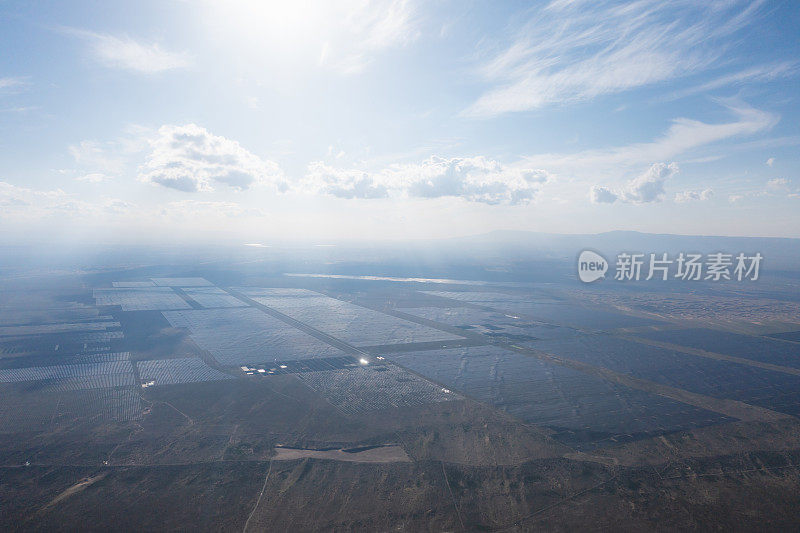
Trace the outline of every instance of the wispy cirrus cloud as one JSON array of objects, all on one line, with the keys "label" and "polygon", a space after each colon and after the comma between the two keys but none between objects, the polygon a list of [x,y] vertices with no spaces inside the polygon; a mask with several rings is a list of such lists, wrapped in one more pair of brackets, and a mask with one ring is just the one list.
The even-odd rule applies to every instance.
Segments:
[{"label": "wispy cirrus cloud", "polygon": [[[362,72],[385,51],[400,48],[414,41],[420,34],[420,21],[415,0],[310,0],[291,2],[248,0],[228,0],[224,2],[208,0],[202,3],[204,18],[214,34],[223,38],[222,45],[235,47],[237,54],[247,54],[249,64],[260,64],[286,61],[293,70],[321,67],[344,74],[353,74]],[[264,53],[273,49],[276,53]]]},{"label": "wispy cirrus cloud", "polygon": [[798,73],[798,66],[797,62],[791,61],[784,61],[765,65],[759,65],[734,72],[717,77],[707,82],[678,91],[667,96],[665,100],[672,100],[695,94],[703,93],[707,91],[724,87],[735,86],[752,82],[763,82],[793,76]]},{"label": "wispy cirrus cloud", "polygon": [[5,77],[0,77],[0,90],[3,90],[17,88],[26,85],[28,82],[28,78],[16,76],[16,77],[9,76]]},{"label": "wispy cirrus cloud", "polygon": [[408,0],[388,0],[375,2],[331,2],[330,6],[339,5],[343,10],[334,13],[340,21],[341,34],[331,35],[323,42],[320,57],[320,64],[327,65],[346,73],[356,73],[361,71],[374,60],[375,56],[384,50],[405,45],[415,39],[418,34],[415,22],[413,3]]},{"label": "wispy cirrus cloud", "polygon": [[191,61],[189,55],[183,52],[174,52],[166,50],[158,43],[138,41],[128,36],[117,36],[72,28],[64,28],[63,32],[80,38],[88,42],[95,60],[108,67],[128,70],[146,74],[153,74],[165,71],[184,68],[190,65]]},{"label": "wispy cirrus cloud", "polygon": [[740,101],[722,100],[721,102],[735,118],[731,121],[719,123],[710,123],[688,118],[675,118],[663,135],[651,141],[606,148],[585,150],[573,153],[532,155],[522,158],[530,165],[576,176],[591,174],[616,175],[654,162],[673,159],[677,156],[717,142],[737,137],[752,135],[767,131],[777,124],[781,117],[776,114],[756,109]]},{"label": "wispy cirrus cloud", "polygon": [[550,104],[587,100],[605,94],[615,93],[672,79],[708,69],[724,54],[728,37],[754,21],[763,1],[747,2],[736,0],[662,2],[658,0],[642,0],[621,4],[613,1],[558,0],[535,10],[507,44],[491,54],[478,70],[493,86],[463,112],[467,116],[489,117],[511,112],[527,111]]}]

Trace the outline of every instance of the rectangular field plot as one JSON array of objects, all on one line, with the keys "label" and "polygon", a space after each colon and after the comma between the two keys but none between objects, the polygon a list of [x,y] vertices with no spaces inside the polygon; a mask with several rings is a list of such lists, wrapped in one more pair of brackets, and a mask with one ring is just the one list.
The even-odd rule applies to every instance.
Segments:
[{"label": "rectangular field plot", "polygon": [[113,374],[105,374],[76,377],[21,382],[21,388],[28,391],[51,392],[59,392],[85,390],[92,390],[119,387],[131,387],[136,385],[135,377],[133,373],[117,373]]},{"label": "rectangular field plot", "polygon": [[23,432],[36,432],[49,430],[64,424],[73,424],[77,421],[97,421],[122,423],[141,418],[142,411],[141,398],[132,386],[89,390],[60,391],[44,390],[25,391],[17,386],[4,385],[0,393],[4,399],[0,404],[0,434],[11,434]]},{"label": "rectangular field plot", "polygon": [[191,336],[198,345],[211,353],[218,362],[227,366],[239,366],[243,364],[262,364],[268,361],[295,360],[342,355],[341,351],[257,309],[251,308],[175,311],[162,313],[174,328],[187,328]]},{"label": "rectangular field plot", "polygon": [[640,337],[722,354],[779,365],[800,368],[800,345],[762,337],[743,335],[713,330],[696,328],[666,331],[650,331],[636,334]]},{"label": "rectangular field plot", "polygon": [[273,375],[288,374],[337,370],[358,367],[360,364],[359,360],[351,356],[343,356],[339,357],[332,357],[302,360],[269,362],[265,364],[255,365],[252,367],[242,367],[242,371],[249,374],[265,376]]},{"label": "rectangular field plot", "polygon": [[59,417],[82,416],[96,416],[103,421],[124,422],[140,419],[142,414],[141,397],[134,387],[117,387],[115,388],[105,388],[83,391],[65,395],[62,399],[59,411]]},{"label": "rectangular field plot", "polygon": [[136,363],[140,378],[144,382],[153,382],[154,386],[233,379],[234,377],[207,366],[202,360],[194,358],[176,358],[176,359],[140,361]]},{"label": "rectangular field plot", "polygon": [[6,326],[17,325],[33,325],[46,323],[75,322],[100,319],[97,307],[79,302],[70,300],[69,295],[49,290],[29,290],[7,291],[0,289],[0,325]]},{"label": "rectangular field plot", "polygon": [[606,336],[585,336],[572,339],[537,341],[533,346],[540,350],[666,385],[719,398],[728,398],[797,416],[800,412],[800,376],[773,371],[736,363],[692,355]]},{"label": "rectangular field plot", "polygon": [[205,308],[222,308],[245,307],[247,304],[224,291],[216,287],[197,287],[193,288],[187,288],[183,290],[190,298]]},{"label": "rectangular field plot", "polygon": [[569,302],[549,300],[543,300],[539,298],[491,292],[461,292],[439,291],[423,291],[427,294],[453,299],[462,302],[494,308],[515,315],[521,314],[539,321],[560,325],[592,330],[608,330],[657,324],[661,322],[647,318],[631,316],[606,309],[591,309]]},{"label": "rectangular field plot", "polygon": [[0,369],[19,369],[31,367],[38,367],[92,363],[97,363],[121,361],[126,361],[130,359],[130,352],[103,352],[87,354],[59,353],[55,355],[29,355],[22,357],[0,358]]},{"label": "rectangular field plot", "polygon": [[153,287],[156,285],[151,281],[116,281],[112,282],[112,286],[116,288],[140,288]]},{"label": "rectangular field plot", "polygon": [[98,306],[116,305],[121,306],[123,311],[145,311],[179,309],[186,309],[191,307],[169,287],[152,287],[150,288],[130,288],[94,289],[93,294]]},{"label": "rectangular field plot", "polygon": [[458,394],[444,390],[440,387],[392,365],[368,365],[350,369],[319,372],[311,372],[298,375],[303,381],[344,412],[353,414],[396,407],[408,407],[461,399]]},{"label": "rectangular field plot", "polygon": [[458,339],[460,337],[353,304],[325,296],[302,296],[252,296],[254,300],[339,339],[357,346],[371,346]]},{"label": "rectangular field plot", "polygon": [[5,369],[0,370],[0,382],[14,382],[88,377],[101,375],[133,373],[133,368],[128,360],[106,362],[47,366]]},{"label": "rectangular field plot", "polygon": [[319,293],[305,289],[293,288],[271,288],[249,287],[237,287],[234,289],[250,297],[262,296],[263,297],[294,297],[298,298],[302,297],[319,298],[323,296]]},{"label": "rectangular field plot", "polygon": [[493,346],[486,346],[395,354],[386,356],[393,361],[465,395],[497,407],[524,421],[551,428],[557,440],[581,448],[592,448],[602,443],[627,441],[719,423],[730,419],[714,413],[652,394],[620,386],[581,372]]},{"label": "rectangular field plot", "polygon": [[151,278],[155,285],[163,287],[209,287],[214,285],[203,278],[197,277],[177,277],[175,278]]},{"label": "rectangular field plot", "polygon": [[514,315],[509,315],[504,313],[466,307],[441,308],[437,307],[421,307],[419,308],[403,308],[403,312],[440,323],[458,327],[468,331],[482,334],[492,337],[502,337],[519,341],[541,339],[569,337],[582,334],[581,332],[570,328],[545,324],[537,324]]},{"label": "rectangular field plot", "polygon": [[47,334],[53,334],[71,332],[79,332],[102,331],[120,327],[120,323],[112,320],[106,321],[96,321],[72,323],[45,324],[35,325],[0,326],[0,337]]}]

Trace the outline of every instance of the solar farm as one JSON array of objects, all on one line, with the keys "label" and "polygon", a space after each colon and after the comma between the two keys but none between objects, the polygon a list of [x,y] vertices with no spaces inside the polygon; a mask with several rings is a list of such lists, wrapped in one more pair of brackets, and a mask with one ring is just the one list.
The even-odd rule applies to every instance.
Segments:
[{"label": "solar farm", "polygon": [[[474,468],[500,468],[519,483],[534,467],[547,495],[591,471],[586,483],[563,498],[604,481],[633,483],[633,469],[674,456],[669,468],[692,468],[708,474],[696,461],[721,441],[731,450],[741,450],[752,434],[797,431],[800,449],[800,369],[800,349],[789,331],[763,335],[714,329],[707,324],[686,324],[624,308],[598,307],[565,291],[486,285],[411,286],[371,292],[370,280],[329,280],[312,288],[226,279],[220,282],[194,275],[106,280],[74,290],[80,303],[63,296],[32,300],[44,310],[23,309],[12,320],[0,310],[0,407],[0,444],[11,464],[94,464],[118,468],[163,464],[221,468],[242,465],[260,469],[252,492],[258,494],[268,468],[306,459],[315,475],[350,478],[327,463],[371,464],[382,477],[402,459],[462,493]],[[647,466],[647,476],[676,475]],[[89,433],[96,444],[74,445]]]}]

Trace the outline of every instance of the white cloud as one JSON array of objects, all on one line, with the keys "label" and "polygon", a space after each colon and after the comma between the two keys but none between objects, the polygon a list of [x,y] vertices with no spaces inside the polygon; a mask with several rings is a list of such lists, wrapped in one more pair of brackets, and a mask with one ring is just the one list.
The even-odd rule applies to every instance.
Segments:
[{"label": "white cloud", "polygon": [[64,217],[71,219],[81,218],[91,219],[110,214],[124,214],[132,212],[136,206],[122,200],[111,198],[102,198],[90,202],[81,199],[60,189],[48,190],[40,190],[17,186],[9,183],[0,181],[0,220],[4,219],[20,221],[37,221],[43,217],[56,216],[60,220]]},{"label": "white cloud", "polygon": [[27,78],[19,77],[0,77],[0,90],[12,88],[19,87],[27,83]]},{"label": "white cloud", "polygon": [[712,198],[714,193],[711,188],[707,188],[700,191],[683,191],[676,193],[674,198],[675,202],[682,203],[690,202],[695,201],[704,201],[708,200]]},{"label": "white cloud", "polygon": [[123,158],[116,143],[103,143],[92,140],[84,140],[77,144],[71,145],[68,148],[76,163],[82,167],[91,169],[95,173],[115,173],[120,172],[123,166],[124,162]]},{"label": "white cloud", "polygon": [[76,178],[75,177],[76,181],[91,183],[98,183],[107,181],[111,178],[107,175],[102,173],[90,173]]},{"label": "white cloud", "polygon": [[678,166],[674,163],[667,164],[663,163],[655,163],[646,172],[631,181],[623,192],[621,197],[624,201],[632,203],[648,203],[662,200],[664,195],[664,182],[678,172]]},{"label": "white cloud", "polygon": [[[345,2],[341,4],[343,11],[339,12],[337,17],[342,25],[343,33],[339,36],[331,36],[324,42],[320,58],[320,64],[331,66],[345,73],[356,73],[361,71],[383,50],[404,45],[416,37],[417,31],[414,25],[412,3],[407,0],[390,0],[374,2]],[[333,6],[339,2],[330,2]]]},{"label": "white cloud", "polygon": [[533,11],[531,16],[503,49],[493,54],[480,70],[484,77],[494,85],[465,111],[466,116],[488,116],[530,110],[553,103],[587,100],[598,96],[649,85],[704,70],[714,65],[725,49],[721,41],[753,21],[762,1],[748,3],[738,0],[723,2],[681,2],[677,5],[659,0],[640,0],[627,4],[605,1],[556,1]]},{"label": "white cloud", "polygon": [[765,163],[767,166],[772,167],[775,161],[775,158],[771,157],[767,159]]},{"label": "white cloud", "polygon": [[624,188],[619,191],[613,191],[607,187],[595,186],[591,189],[590,195],[593,203],[612,203],[617,200],[627,203],[639,204],[657,202],[662,200],[665,194],[664,185],[667,180],[679,171],[678,166],[674,163],[655,163],[646,171],[639,176],[629,181]]},{"label": "white cloud", "polygon": [[69,28],[64,31],[82,38],[89,42],[95,58],[106,66],[150,74],[187,67],[190,63],[190,59],[187,54],[180,52],[172,52],[165,50],[157,43],[143,43],[126,36],[121,37],[82,30]]},{"label": "white cloud", "polygon": [[738,85],[751,82],[765,82],[780,78],[790,77],[797,74],[797,62],[780,62],[767,65],[760,65],[729,74],[721,76],[699,85],[673,93],[666,99],[676,99],[695,94],[701,93],[720,88]]},{"label": "white cloud", "polygon": [[591,202],[596,204],[603,203],[614,203],[618,199],[618,195],[606,187],[600,186],[593,186],[590,191],[590,198]]},{"label": "white cloud", "polygon": [[659,138],[649,142],[637,143],[604,149],[586,150],[570,154],[542,154],[525,157],[528,164],[538,167],[566,173],[593,175],[600,173],[619,175],[620,170],[640,167],[653,161],[668,160],[697,148],[738,136],[751,135],[771,129],[780,120],[777,115],[756,109],[739,102],[728,100],[722,102],[737,119],[730,122],[712,124],[688,118],[675,118],[666,132]]},{"label": "white cloud", "polygon": [[774,191],[783,191],[788,189],[789,183],[788,179],[782,178],[775,178],[768,180],[766,189]]},{"label": "white cloud", "polygon": [[5,207],[0,213],[6,213],[10,208],[28,206],[36,206],[42,204],[53,204],[63,200],[67,196],[65,192],[59,189],[48,191],[41,191],[24,187],[20,187],[6,182],[0,181],[0,206]]},{"label": "white cloud", "polygon": [[553,177],[544,170],[509,167],[497,161],[480,156],[465,158],[445,158],[433,156],[420,163],[394,165],[376,172],[335,169],[321,163],[313,163],[309,168],[305,183],[306,189],[345,198],[381,198],[391,196],[422,198],[456,197],[472,202],[513,205],[528,202],[535,198],[542,186]]},{"label": "white cloud", "polygon": [[376,177],[364,171],[333,168],[321,162],[314,162],[309,165],[305,180],[306,187],[311,191],[331,195],[342,198],[384,198],[388,196],[388,190],[386,186],[380,183]]},{"label": "white cloud", "polygon": [[262,159],[243,148],[238,142],[212,134],[205,129],[194,124],[181,126],[165,125],[159,128],[156,136],[150,140],[150,150],[145,162],[139,171],[139,180],[186,192],[211,191],[217,185],[221,184],[237,190],[245,190],[256,184],[272,184],[280,191],[286,190],[288,186],[278,165],[271,161]]}]

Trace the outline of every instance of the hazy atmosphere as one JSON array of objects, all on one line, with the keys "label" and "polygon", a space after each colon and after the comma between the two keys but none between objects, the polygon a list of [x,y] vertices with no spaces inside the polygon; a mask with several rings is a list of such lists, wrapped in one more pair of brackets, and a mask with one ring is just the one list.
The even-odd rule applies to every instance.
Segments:
[{"label": "hazy atmosphere", "polygon": [[325,0],[0,1],[0,490],[0,531],[380,532],[800,531],[800,0]]}]

